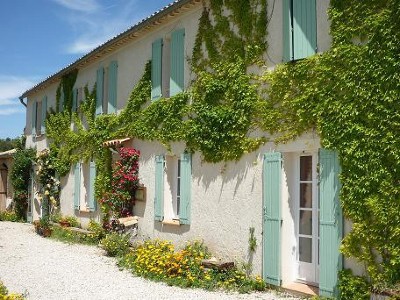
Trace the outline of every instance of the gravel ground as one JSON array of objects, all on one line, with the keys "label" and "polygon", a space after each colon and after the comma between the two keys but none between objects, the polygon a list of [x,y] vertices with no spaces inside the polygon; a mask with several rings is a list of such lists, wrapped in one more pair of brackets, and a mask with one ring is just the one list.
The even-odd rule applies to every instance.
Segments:
[{"label": "gravel ground", "polygon": [[296,299],[270,293],[236,294],[230,294],[219,292],[212,292],[196,289],[183,289],[149,281],[135,276],[126,271],[120,271],[116,265],[115,259],[104,256],[104,251],[95,246],[71,245],[43,238],[34,233],[33,226],[28,224],[5,222],[0,222],[0,278],[11,292],[24,293],[28,299],[58,299],[175,299],[216,299],[220,300],[237,299]]}]

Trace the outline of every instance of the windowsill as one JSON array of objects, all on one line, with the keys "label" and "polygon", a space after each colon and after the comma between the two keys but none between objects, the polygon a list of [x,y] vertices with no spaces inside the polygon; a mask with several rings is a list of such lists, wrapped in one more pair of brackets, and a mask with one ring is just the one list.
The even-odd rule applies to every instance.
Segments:
[{"label": "windowsill", "polygon": [[162,224],[165,225],[179,226],[181,225],[179,220],[164,220],[163,219]]}]

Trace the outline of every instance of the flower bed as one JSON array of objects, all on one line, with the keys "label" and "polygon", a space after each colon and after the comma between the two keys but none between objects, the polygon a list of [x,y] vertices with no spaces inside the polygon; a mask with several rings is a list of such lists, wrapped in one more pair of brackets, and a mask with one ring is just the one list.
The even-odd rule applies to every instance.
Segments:
[{"label": "flower bed", "polygon": [[259,276],[255,277],[247,276],[244,270],[235,267],[228,270],[217,270],[204,268],[201,263],[203,259],[211,257],[211,254],[201,241],[188,242],[184,248],[176,251],[174,246],[170,242],[157,240],[149,240],[134,246],[129,253],[119,258],[119,266],[126,268],[136,275],[153,280],[166,282],[171,285],[186,287],[195,287],[209,289],[215,289],[236,290],[240,292],[247,292],[255,290],[266,290],[266,283]]}]

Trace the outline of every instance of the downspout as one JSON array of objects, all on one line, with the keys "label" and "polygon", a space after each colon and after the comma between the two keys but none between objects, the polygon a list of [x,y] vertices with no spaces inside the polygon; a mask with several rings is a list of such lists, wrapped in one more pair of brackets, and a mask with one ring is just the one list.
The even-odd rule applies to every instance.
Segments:
[{"label": "downspout", "polygon": [[26,105],[23,100],[24,99],[21,95],[21,97],[19,97],[19,99],[22,105],[25,105],[23,106],[27,107],[27,103]]}]

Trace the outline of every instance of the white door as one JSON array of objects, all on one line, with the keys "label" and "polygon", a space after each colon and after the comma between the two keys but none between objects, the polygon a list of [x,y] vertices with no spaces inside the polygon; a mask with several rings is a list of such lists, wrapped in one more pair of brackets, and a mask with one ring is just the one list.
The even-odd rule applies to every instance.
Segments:
[{"label": "white door", "polygon": [[298,280],[317,285],[319,276],[318,272],[319,260],[319,231],[318,227],[319,221],[319,212],[318,189],[317,185],[318,181],[317,170],[317,153],[312,153],[308,154],[301,154],[298,158],[298,182],[297,197],[298,201],[297,218],[297,249],[298,271]]}]

